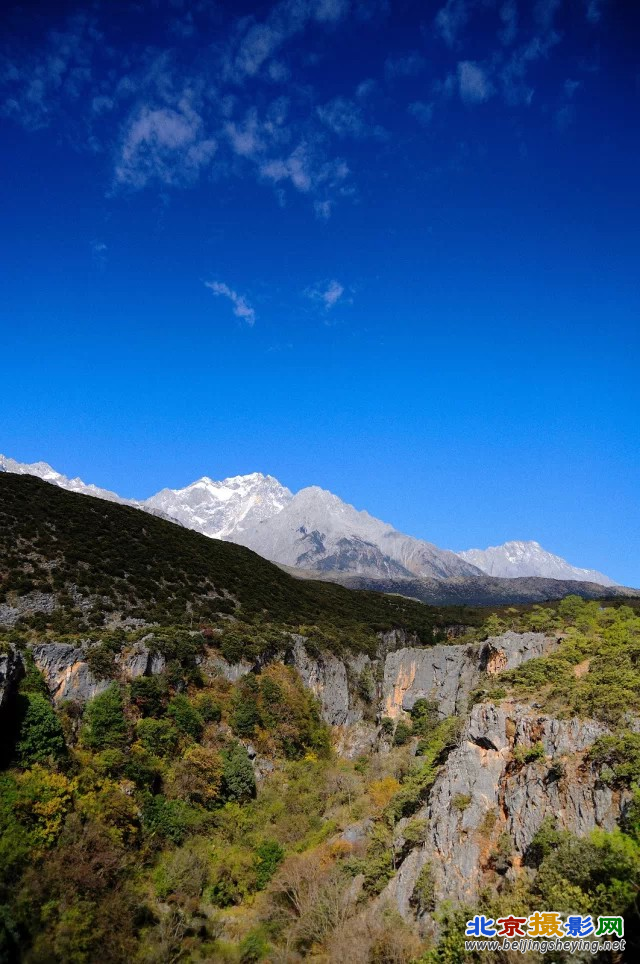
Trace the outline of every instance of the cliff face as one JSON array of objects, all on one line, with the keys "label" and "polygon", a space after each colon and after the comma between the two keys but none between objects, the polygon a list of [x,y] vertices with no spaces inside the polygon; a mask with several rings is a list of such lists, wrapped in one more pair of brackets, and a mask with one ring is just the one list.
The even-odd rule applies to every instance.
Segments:
[{"label": "cliff face", "polygon": [[[395,719],[409,711],[420,697],[436,701],[442,717],[464,711],[469,694],[479,684],[483,674],[514,668],[529,659],[546,654],[554,648],[556,641],[539,633],[518,634],[510,632],[478,644],[437,645],[428,648],[417,646],[414,638],[399,629],[381,635],[377,659],[363,654],[340,658],[328,652],[317,653],[309,648],[303,636],[293,635],[292,649],[278,657],[291,663],[299,673],[303,682],[319,699],[325,721],[333,727],[350,727],[385,716]],[[73,698],[83,702],[103,691],[110,682],[93,676],[88,660],[88,646],[38,642],[30,647],[35,663],[42,672],[55,702]],[[161,672],[165,668],[162,657],[151,655],[143,639],[116,656],[116,667],[123,680]],[[201,658],[201,667],[204,673],[221,674],[233,682],[254,668],[247,660],[231,665],[212,650]]]},{"label": "cliff face", "polygon": [[431,868],[436,902],[451,899],[473,903],[488,875],[495,874],[501,839],[508,837],[509,865],[500,869],[512,878],[521,871],[523,857],[546,817],[552,817],[559,827],[580,836],[599,826],[608,830],[615,828],[630,794],[613,790],[599,781],[598,773],[585,758],[586,752],[607,729],[593,720],[560,720],[537,713],[533,705],[509,703],[499,706],[488,703],[473,707],[458,747],[451,752],[433,787],[429,799],[417,816],[425,821],[427,829],[424,845],[411,851],[381,897],[392,901],[406,919],[414,916],[411,899],[420,872],[427,863]]},{"label": "cliff face", "polygon": [[508,632],[499,637],[492,637],[482,643],[474,645],[441,645],[428,648],[400,648],[385,658],[382,691],[383,715],[396,719],[404,711],[410,711],[418,699],[424,698],[436,701],[441,717],[463,712],[470,693],[479,683],[483,672],[495,673],[503,670],[515,668],[530,659],[544,655],[554,648],[555,640],[540,633],[519,634]]},{"label": "cliff face", "polygon": [[[88,661],[88,647],[54,643],[32,644],[30,651],[37,667],[42,672],[54,703],[60,703],[66,700],[74,700],[83,703],[102,692],[109,686],[111,679],[101,678],[93,674]],[[141,640],[115,657],[116,671],[123,682],[144,675],[154,675],[164,670],[165,662],[162,656],[151,654]]]}]

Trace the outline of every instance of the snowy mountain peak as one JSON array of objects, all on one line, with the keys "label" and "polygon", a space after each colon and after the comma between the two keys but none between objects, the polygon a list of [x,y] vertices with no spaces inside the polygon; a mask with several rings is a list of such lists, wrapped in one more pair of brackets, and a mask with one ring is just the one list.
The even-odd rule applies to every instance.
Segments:
[{"label": "snowy mountain peak", "polygon": [[274,478],[260,473],[253,473],[249,475],[230,477],[218,482],[206,476],[181,489],[165,489],[143,502],[143,508],[159,510],[188,527],[193,528],[211,537],[226,539],[277,514],[292,499],[292,493]]},{"label": "snowy mountain peak", "polygon": [[489,575],[504,578],[529,577],[539,577],[592,582],[602,585],[611,586],[617,583],[598,571],[573,566],[561,557],[546,550],[536,541],[510,541],[498,546],[491,546],[486,549],[470,549],[457,554]]}]

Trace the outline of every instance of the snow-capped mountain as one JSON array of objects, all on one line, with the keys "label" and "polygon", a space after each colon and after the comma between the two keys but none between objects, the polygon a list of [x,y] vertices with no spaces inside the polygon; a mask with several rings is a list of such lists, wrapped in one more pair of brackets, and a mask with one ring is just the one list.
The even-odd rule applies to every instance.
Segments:
[{"label": "snow-capped mountain", "polygon": [[0,470],[16,474],[37,476],[43,480],[57,485],[69,491],[104,499],[109,501],[137,506],[138,502],[122,498],[112,491],[100,488],[92,484],[86,484],[79,478],[71,479],[55,470],[47,462],[39,462],[28,464],[21,463],[0,454]]},{"label": "snow-capped mountain", "polygon": [[271,476],[254,473],[249,475],[231,477],[220,482],[204,477],[181,489],[165,489],[141,503],[142,508],[159,510],[170,517],[176,519],[186,526],[213,538],[237,540],[236,536],[255,527],[265,520],[281,512],[293,497],[291,492]]},{"label": "snow-capped mountain", "polygon": [[598,571],[574,567],[561,558],[545,550],[536,542],[508,542],[501,546],[455,553],[401,533],[388,524],[356,509],[328,491],[315,486],[303,489],[295,495],[272,476],[259,473],[231,477],[219,482],[204,477],[181,489],[164,489],[144,501],[128,499],[77,478],[70,479],[44,462],[24,464],[0,455],[0,471],[33,475],[70,491],[129,505],[169,519],[211,537],[239,543],[280,564],[321,573],[336,572],[371,578],[396,579],[469,579],[484,574],[501,578],[533,577],[590,582],[612,587],[616,583]]},{"label": "snow-capped mountain", "polygon": [[428,576],[437,578],[478,575],[477,568],[459,558],[455,553],[440,549],[431,544],[399,533],[389,525],[346,503],[330,492],[314,486],[303,489],[290,499],[281,511],[255,526],[230,534],[229,539],[245,545],[267,558],[279,563],[309,570],[350,572],[354,574],[393,577]]},{"label": "snow-capped mountain", "polygon": [[482,549],[472,549],[457,553],[460,557],[489,575],[502,578],[529,577],[533,576],[565,580],[573,580],[591,582],[606,586],[617,585],[614,581],[598,571],[574,566],[562,558],[546,550],[537,541],[511,541],[499,546]]}]

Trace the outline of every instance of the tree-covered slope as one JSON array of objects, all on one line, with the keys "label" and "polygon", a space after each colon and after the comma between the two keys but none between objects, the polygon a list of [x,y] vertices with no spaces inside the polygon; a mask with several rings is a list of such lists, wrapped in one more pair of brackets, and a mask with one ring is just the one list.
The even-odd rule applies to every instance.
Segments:
[{"label": "tree-covered slope", "polygon": [[379,631],[398,626],[418,634],[426,643],[432,640],[435,627],[464,616],[462,609],[444,613],[404,598],[372,592],[355,592],[332,584],[297,580],[246,548],[211,539],[133,508],[67,492],[33,477],[1,473],[0,478],[0,617],[17,608],[23,610],[22,624],[71,632],[100,626],[117,616],[141,619],[147,622],[180,625],[214,622],[232,614],[245,622],[262,621],[286,626],[315,625],[342,631]]}]

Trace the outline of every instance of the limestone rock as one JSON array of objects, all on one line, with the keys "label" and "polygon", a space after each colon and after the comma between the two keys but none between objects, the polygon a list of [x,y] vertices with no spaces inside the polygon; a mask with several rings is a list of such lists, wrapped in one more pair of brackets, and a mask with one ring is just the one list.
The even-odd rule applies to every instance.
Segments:
[{"label": "limestone rock", "polygon": [[540,633],[519,634],[508,632],[498,637],[492,637],[479,644],[438,645],[426,648],[400,648],[388,654],[385,658],[381,714],[395,719],[405,711],[410,711],[417,700],[423,698],[436,701],[442,718],[463,711],[470,693],[479,683],[485,671],[491,673],[515,668],[530,659],[547,654],[556,646],[556,641]]},{"label": "limestone rock", "polygon": [[[539,713],[529,704],[508,703],[498,706],[488,703],[474,706],[458,747],[451,752],[433,787],[428,802],[416,815],[428,824],[424,846],[411,852],[385,890],[403,916],[414,914],[408,902],[422,866],[429,861],[433,869],[436,900],[476,901],[486,873],[491,871],[491,859],[501,834],[506,832],[512,842],[512,875],[518,873],[522,859],[545,818],[553,817],[559,827],[582,837],[596,827],[614,829],[629,799],[629,793],[616,791],[598,781],[598,774],[585,757],[586,752],[607,729],[593,720],[559,720]],[[545,755],[528,761],[516,748],[531,748],[541,743]]]}]

